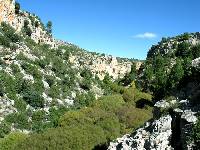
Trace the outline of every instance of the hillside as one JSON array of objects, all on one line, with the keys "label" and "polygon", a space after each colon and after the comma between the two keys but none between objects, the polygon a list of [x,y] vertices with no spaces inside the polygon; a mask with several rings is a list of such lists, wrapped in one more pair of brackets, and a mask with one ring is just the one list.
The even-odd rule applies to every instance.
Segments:
[{"label": "hillside", "polygon": [[[35,14],[34,15],[20,9],[20,4],[10,0],[0,1],[0,67],[0,150],[11,149],[84,149],[90,149],[107,146],[109,142],[117,137],[138,127],[151,118],[151,106],[145,108],[136,108],[136,102],[145,97],[151,104],[151,95],[143,92],[135,87],[133,80],[137,78],[137,70],[143,62],[124,58],[114,57],[110,55],[100,54],[93,52],[89,52],[73,44],[52,38],[52,29],[48,22],[46,27]],[[49,139],[45,145],[37,142],[44,142],[43,136],[52,137],[56,145]],[[132,114],[133,118],[129,119],[129,114]],[[56,143],[63,140],[61,144]],[[36,137],[36,141],[31,139]],[[76,139],[80,141],[72,141]],[[30,146],[30,139],[32,143]]]},{"label": "hillside", "polygon": [[12,0],[0,0],[0,150],[90,150],[98,150],[102,149],[117,150],[123,149],[128,150],[134,149],[138,150],[147,149],[163,150],[166,149],[200,149],[200,122],[199,118],[200,78],[200,33],[185,33],[176,37],[164,38],[157,44],[152,46],[148,52],[147,57],[145,61],[123,58],[93,52],[89,52],[71,43],[56,39],[52,35],[52,22],[48,21],[46,25],[42,23],[40,18],[34,14],[22,10],[19,3]]},{"label": "hillside", "polygon": [[130,134],[125,135],[121,138],[119,138],[115,141],[110,143],[109,150],[124,149],[178,149],[176,150],[185,149],[183,150],[192,149],[199,149],[199,123],[198,119],[199,115],[199,98],[200,94],[199,90],[200,84],[200,77],[199,79],[200,72],[199,68],[200,46],[200,39],[198,31],[197,33],[185,33],[185,34],[170,38],[163,38],[162,41],[155,45],[149,50],[146,62],[141,69],[140,77],[137,84],[145,91],[151,91],[153,94],[154,105],[153,120],[146,122],[145,125]]}]

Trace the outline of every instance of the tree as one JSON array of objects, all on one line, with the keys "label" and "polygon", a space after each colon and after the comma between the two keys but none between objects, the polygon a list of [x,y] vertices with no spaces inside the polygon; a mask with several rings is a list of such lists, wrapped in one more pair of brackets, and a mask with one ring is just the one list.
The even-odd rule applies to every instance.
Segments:
[{"label": "tree", "polygon": [[190,49],[192,49],[192,53],[193,57],[192,59],[196,59],[196,58],[200,57],[200,44],[194,46]]},{"label": "tree", "polygon": [[32,31],[30,27],[29,26],[29,22],[30,21],[26,20],[24,22],[24,29],[23,29],[25,34],[30,37],[32,35]]},{"label": "tree", "polygon": [[20,5],[17,1],[15,4],[15,13],[18,14],[19,14],[20,9]]},{"label": "tree", "polygon": [[147,62],[144,70],[144,76],[143,77],[145,82],[144,83],[144,87],[143,88],[147,90],[151,88],[150,86],[153,78],[154,72],[153,74],[153,69],[152,65],[148,65]]},{"label": "tree", "polygon": [[52,34],[52,22],[50,21],[48,21],[46,27],[48,33],[51,34]]},{"label": "tree", "polygon": [[[20,41],[21,39],[21,37],[17,34],[15,33],[15,29],[8,24],[4,22],[2,22],[1,25],[1,30],[3,31],[4,39],[3,44],[7,44],[4,46],[8,46],[10,45],[6,42],[14,42],[15,43]],[[0,42],[1,44],[1,40]]]},{"label": "tree", "polygon": [[179,57],[191,57],[192,54],[191,53],[190,48],[190,44],[186,42],[185,42],[178,44],[178,47],[176,52],[176,56]]},{"label": "tree", "polygon": [[33,107],[38,108],[42,108],[44,105],[44,98],[39,94],[42,94],[38,92],[41,92],[37,90],[39,89],[35,89],[35,85],[34,85],[27,81],[24,81],[22,84],[22,91],[21,93],[25,102],[29,104]]},{"label": "tree", "polygon": [[136,67],[136,63],[133,63],[131,67],[131,72],[125,75],[127,76],[123,77],[125,78],[121,80],[123,81],[120,81],[124,84],[123,85],[127,86],[128,85],[133,81],[135,80],[137,73]]},{"label": "tree", "polygon": [[169,83],[171,86],[171,88],[175,87],[175,84],[176,86],[183,77],[184,75],[184,69],[182,65],[182,63],[180,59],[177,59],[176,63],[173,67],[170,74],[169,79]]}]

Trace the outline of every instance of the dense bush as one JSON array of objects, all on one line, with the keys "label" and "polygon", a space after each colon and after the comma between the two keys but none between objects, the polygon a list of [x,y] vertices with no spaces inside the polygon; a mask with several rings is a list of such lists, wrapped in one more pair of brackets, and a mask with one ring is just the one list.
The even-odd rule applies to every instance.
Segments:
[{"label": "dense bush", "polygon": [[191,55],[190,44],[186,42],[181,43],[179,44],[176,52],[176,56],[179,57],[188,57],[189,56],[190,58]]},{"label": "dense bush", "polygon": [[[69,111],[59,119],[58,126],[57,128],[47,130],[43,133],[33,135],[18,144],[19,145],[14,148],[19,149],[75,149],[79,150],[86,149],[93,149],[97,147],[101,148],[108,144],[112,140],[124,133],[130,132],[132,128],[136,128],[143,124],[144,121],[150,119],[151,115],[151,111],[149,110],[138,109],[125,103],[120,95],[114,95],[112,96],[103,97],[99,100],[94,102],[88,107],[77,110]],[[36,120],[41,120],[43,115],[37,115]]]},{"label": "dense bush", "polygon": [[195,59],[199,57],[200,57],[200,44],[193,46],[191,49],[193,57],[193,59]]},{"label": "dense bush", "polygon": [[24,129],[30,129],[30,123],[28,121],[28,117],[26,113],[24,112],[18,112],[20,113],[16,113],[10,114],[5,118],[6,122],[11,123],[9,124],[13,123],[15,128],[23,130]]},{"label": "dense bush", "polygon": [[42,108],[44,105],[44,100],[42,96],[41,97],[41,92],[38,88],[37,90],[37,86],[33,84],[28,81],[24,80],[22,83],[22,89],[21,93],[23,97],[23,98],[26,102],[28,104],[32,106],[32,107],[39,108],[37,107]]},{"label": "dense bush", "polygon": [[15,100],[14,107],[17,108],[18,111],[20,112],[24,112],[26,109],[27,104],[26,103],[22,98],[19,98]]},{"label": "dense bush", "polygon": [[24,35],[26,35],[30,37],[32,35],[32,31],[30,27],[29,26],[29,21],[28,20],[24,20],[24,27],[22,31],[26,34]]},{"label": "dense bush", "polygon": [[23,98],[27,103],[28,104],[29,104],[33,107],[38,108],[42,108],[44,105],[44,100],[42,96],[37,91],[33,91],[29,90],[27,91],[23,91]]},{"label": "dense bush", "polygon": [[18,34],[14,33],[16,32],[14,28],[4,22],[1,23],[1,28],[4,34],[4,36],[5,36],[11,40],[11,42],[15,42],[13,43],[18,42],[22,39],[21,38]]},{"label": "dense bush", "polygon": [[125,102],[131,102],[132,101],[133,102],[135,98],[135,89],[132,87],[128,89],[125,89],[123,94],[123,98]]},{"label": "dense bush", "polygon": [[54,85],[51,86],[48,92],[48,95],[53,98],[59,98],[60,96],[60,87],[59,86],[54,84]]},{"label": "dense bush", "polygon": [[5,36],[0,35],[0,45],[3,45],[7,47],[10,47],[10,42],[9,38],[8,38]]},{"label": "dense bush", "polygon": [[117,111],[117,113],[116,113],[118,117],[120,122],[123,124],[124,124],[124,130],[120,131],[125,134],[125,133],[130,132],[135,129],[141,126],[144,122],[149,120],[152,116],[151,111],[151,109],[148,110],[136,108],[134,106],[130,105],[127,105],[127,104],[122,107],[120,107]]},{"label": "dense bush", "polygon": [[0,150],[15,150],[15,146],[20,142],[21,142],[27,138],[28,136],[25,134],[18,132],[14,132],[10,134],[5,137],[6,138],[0,139]]},{"label": "dense bush", "polygon": [[95,100],[95,96],[94,93],[90,92],[89,92],[85,94],[78,94],[75,99],[75,106],[77,107],[81,107],[88,106]]},{"label": "dense bush", "polygon": [[2,138],[9,133],[10,133],[11,129],[11,125],[4,121],[0,123],[0,138]]}]

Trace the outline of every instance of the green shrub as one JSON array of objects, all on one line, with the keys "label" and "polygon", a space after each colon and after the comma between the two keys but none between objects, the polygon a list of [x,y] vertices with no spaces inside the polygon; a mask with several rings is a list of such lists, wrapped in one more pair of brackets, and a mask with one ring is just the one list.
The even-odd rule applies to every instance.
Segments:
[{"label": "green shrub", "polygon": [[84,78],[80,83],[80,87],[85,90],[90,90],[91,88],[91,83],[90,79],[88,79]]},{"label": "green shrub", "polygon": [[54,84],[54,85],[51,86],[48,92],[48,95],[53,98],[59,98],[60,96],[60,87],[59,86]]},{"label": "green shrub", "polygon": [[32,120],[31,127],[32,125],[32,130],[36,132],[40,132],[44,130],[45,126],[45,122],[46,116],[45,112],[41,110],[33,112],[32,116]]},{"label": "green shrub", "polygon": [[112,95],[110,96],[105,96],[101,97],[98,101],[95,101],[95,102],[91,104],[91,107],[95,108],[99,108],[109,112],[109,111],[114,112],[124,104],[125,104],[125,103],[121,95]]},{"label": "green shrub", "polygon": [[125,102],[133,102],[135,98],[135,89],[132,87],[128,88],[130,89],[125,89],[123,94],[123,98]]},{"label": "green shrub", "polygon": [[13,63],[12,63],[10,67],[11,67],[13,74],[16,74],[20,72],[20,70],[19,66]]},{"label": "green shrub", "polygon": [[184,43],[180,43],[177,48],[176,55],[178,57],[186,57],[190,56],[191,58],[192,53],[191,55],[190,44],[186,42],[182,42]]},{"label": "green shrub", "polygon": [[35,90],[31,91],[33,90],[27,90],[29,91],[24,91],[23,94],[23,98],[26,102],[27,104],[31,105],[31,106],[36,108],[40,108],[44,107],[44,100],[42,96],[36,91]]},{"label": "green shrub", "polygon": [[10,42],[9,38],[8,38],[5,36],[0,35],[0,45],[2,45],[6,47],[10,47]]},{"label": "green shrub", "polygon": [[193,57],[193,59],[197,59],[196,58],[200,57],[200,44],[199,44],[197,45],[196,45],[191,48]]},{"label": "green shrub", "polygon": [[95,100],[95,96],[94,93],[90,92],[89,92],[85,94],[78,94],[75,99],[75,106],[77,107],[81,107],[88,106]]},{"label": "green shrub", "polygon": [[27,104],[26,103],[22,98],[19,98],[15,100],[14,107],[17,108],[18,111],[20,112],[24,112],[26,109]]},{"label": "green shrub", "polygon": [[15,29],[8,24],[7,24],[4,22],[1,23],[1,28],[5,37],[11,41],[8,42],[12,42],[15,43],[21,41],[22,38],[17,34],[15,33]]},{"label": "green shrub", "polygon": [[46,132],[42,134],[36,134],[27,139],[16,146],[15,149],[27,150],[36,149],[47,149],[51,150],[58,149],[73,150],[71,149],[78,150],[82,150],[84,149],[89,150],[94,148],[95,146],[105,142],[106,141],[103,130],[99,127],[94,126],[89,124],[85,125],[79,125],[73,128],[68,127],[62,128],[50,129]]},{"label": "green shrub", "polygon": [[14,132],[10,134],[5,137],[6,138],[0,139],[0,150],[15,150],[15,146],[19,143],[24,141],[28,136],[28,135],[18,132]]},{"label": "green shrub", "polygon": [[11,130],[11,125],[4,121],[0,123],[0,138],[4,138],[6,134],[7,136],[8,132],[9,134]]},{"label": "green shrub", "polygon": [[30,129],[30,123],[28,121],[28,117],[26,113],[24,112],[19,112],[21,113],[16,113],[10,114],[7,116],[6,116],[5,120],[10,123],[14,123],[14,126],[15,128],[23,130],[24,129]]},{"label": "green shrub", "polygon": [[42,108],[44,105],[44,100],[42,96],[41,95],[41,91],[38,90],[37,87],[36,87],[31,83],[28,81],[24,80],[22,84],[22,88],[21,95],[22,95],[25,102],[33,107],[38,108]]},{"label": "green shrub", "polygon": [[32,33],[32,31],[29,26],[29,21],[28,20],[24,20],[24,27],[22,31],[28,36],[30,37]]},{"label": "green shrub", "polygon": [[121,123],[125,125],[125,126],[124,130],[120,131],[124,134],[128,132],[131,132],[132,130],[137,128],[141,126],[145,122],[149,120],[149,119],[153,117],[152,116],[151,109],[148,110],[136,108],[133,106],[127,104],[122,107],[120,107],[117,111],[117,113],[116,113]]},{"label": "green shrub", "polygon": [[55,84],[55,77],[47,75],[47,76],[44,77],[47,79],[45,79],[47,83],[48,83],[50,87]]}]

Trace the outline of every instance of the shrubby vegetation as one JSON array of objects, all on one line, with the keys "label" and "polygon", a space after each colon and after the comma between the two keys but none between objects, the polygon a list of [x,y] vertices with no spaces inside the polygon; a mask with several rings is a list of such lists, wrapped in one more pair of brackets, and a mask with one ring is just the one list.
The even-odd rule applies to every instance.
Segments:
[{"label": "shrubby vegetation", "polygon": [[[199,77],[199,71],[195,70],[191,66],[191,60],[200,57],[200,45],[193,46],[186,41],[191,37],[187,33],[179,37],[171,46],[172,51],[166,54],[167,43],[170,38],[163,38],[159,45],[154,45],[148,53],[148,57],[143,66],[143,74],[136,70],[136,64],[132,63],[131,72],[122,79],[115,81],[107,74],[102,82],[98,77],[93,75],[88,69],[71,67],[69,60],[70,55],[83,50],[73,45],[67,46],[61,46],[57,49],[53,49],[48,45],[37,44],[29,38],[32,33],[29,27],[29,22],[25,19],[23,32],[27,35],[24,39],[17,35],[12,27],[4,23],[1,24],[0,44],[8,48],[13,48],[14,43],[22,41],[31,49],[30,53],[36,57],[35,59],[30,59],[22,52],[17,55],[15,59],[18,60],[18,65],[14,63],[6,64],[1,60],[0,64],[2,68],[0,71],[0,96],[14,100],[14,106],[18,111],[6,116],[4,121],[0,125],[0,149],[19,149],[23,150],[34,149],[74,149],[78,150],[85,149],[102,149],[106,147],[110,141],[141,126],[146,121],[152,117],[152,109],[153,103],[152,99],[155,100],[172,96],[184,86],[188,80]],[[95,98],[95,93],[92,88],[94,85],[104,91],[104,95],[97,100]],[[73,106],[64,106],[64,100],[71,98],[72,92],[76,94]],[[12,127],[21,130],[30,130],[32,134],[26,135],[19,133],[10,133]],[[194,129],[195,142],[198,143],[199,139],[199,122]],[[51,36],[52,31],[52,23],[48,22],[46,29]],[[197,100],[199,95],[192,95],[191,100],[196,104],[200,104]],[[39,24],[30,15],[31,25],[35,24],[36,28]],[[7,66],[12,69],[9,71],[5,71]],[[49,108],[48,112],[44,111],[47,105]],[[19,13],[18,6],[16,6],[16,13]],[[24,78],[24,74],[29,75],[28,78]],[[83,63],[82,58],[78,62]],[[46,96],[49,101],[44,98]],[[160,51],[155,50],[160,49]]]},{"label": "shrubby vegetation", "polygon": [[19,14],[20,8],[20,3],[16,2],[15,3],[15,14]]},{"label": "shrubby vegetation", "polygon": [[13,28],[9,25],[4,22],[2,22],[0,28],[0,34],[1,32],[0,37],[0,45],[2,45],[6,47],[12,47],[14,46],[10,43],[15,43],[21,41],[22,39],[17,33],[16,35],[14,28]]},{"label": "shrubby vegetation", "polygon": [[[190,77],[194,76],[195,72],[192,68],[191,65],[192,60],[197,58],[200,57],[199,51],[200,51],[199,45],[192,45],[185,40],[188,40],[190,36],[191,35],[185,34],[183,36],[177,37],[178,41],[182,41],[176,45],[173,50],[169,50],[168,54],[163,54],[162,51],[163,42],[162,41],[160,45],[153,46],[148,53],[148,57],[144,66],[144,75],[142,76],[143,84],[139,87],[143,87],[145,91],[151,91],[154,93],[154,97],[158,100],[164,98],[162,97],[168,96],[175,93],[172,92],[182,88],[186,82]],[[165,40],[165,44],[168,41],[170,40]],[[152,53],[156,51],[157,53],[155,54]]]},{"label": "shrubby vegetation", "polygon": [[143,122],[151,118],[151,109],[141,109],[137,108],[133,105],[126,103],[123,99],[121,95],[114,95],[112,96],[107,96],[103,97],[97,101],[92,102],[89,107],[83,108],[79,110],[73,110],[69,111],[59,119],[58,127],[53,129],[49,129],[43,133],[39,134],[34,134],[18,144],[15,148],[18,149],[56,149],[54,148],[65,149],[92,149],[106,147],[109,141],[114,139],[122,134],[129,132],[143,124]]},{"label": "shrubby vegetation", "polygon": [[4,138],[2,139],[0,139],[0,150],[15,150],[15,146],[20,142],[24,141],[28,136],[28,135],[22,133],[16,132],[14,132],[8,135]]},{"label": "shrubby vegetation", "polygon": [[26,33],[24,34],[30,37],[32,33],[32,31],[30,27],[29,26],[29,22],[30,21],[26,20],[24,22],[24,27],[22,32]]}]

